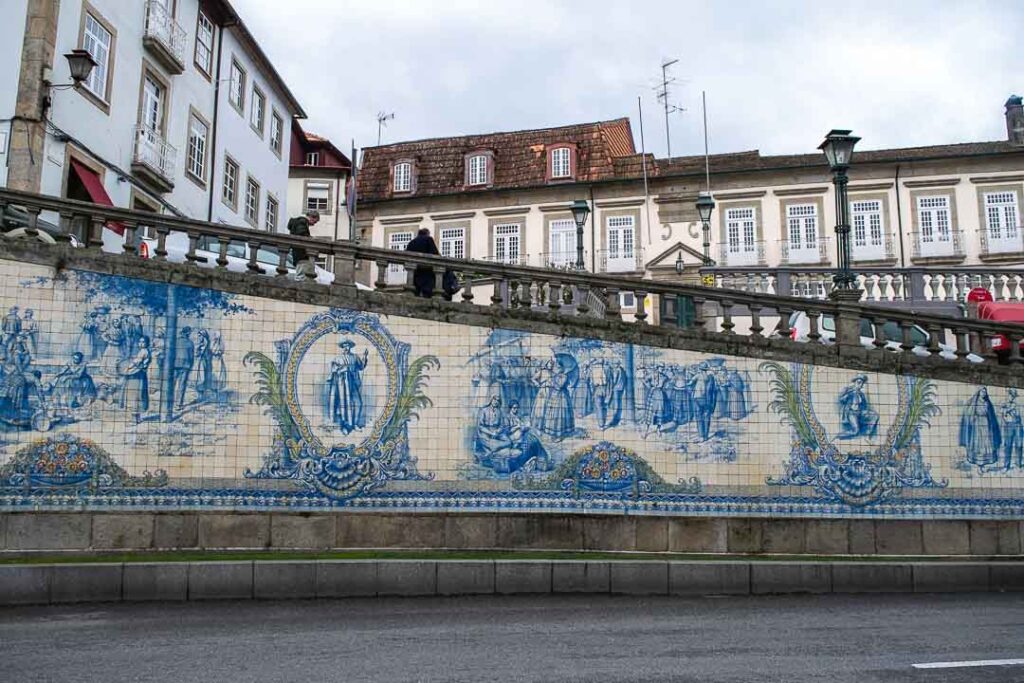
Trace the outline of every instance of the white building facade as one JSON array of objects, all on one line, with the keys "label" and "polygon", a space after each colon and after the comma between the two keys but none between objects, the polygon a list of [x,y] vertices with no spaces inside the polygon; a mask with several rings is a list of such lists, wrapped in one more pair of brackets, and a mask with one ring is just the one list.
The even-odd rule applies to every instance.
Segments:
[{"label": "white building facade", "polygon": [[[283,230],[288,181],[289,137],[292,120],[306,115],[228,1],[220,0],[15,0],[19,5],[3,27],[3,50],[13,57],[3,74],[0,119],[13,119],[5,124],[10,142],[5,148],[3,184],[18,189],[265,230]],[[96,63],[88,78],[78,87],[64,87],[73,81],[64,55],[74,49],[86,49]],[[35,102],[34,92],[47,92],[46,81],[56,86],[49,89],[49,101]],[[21,130],[38,132],[34,139]]]}]

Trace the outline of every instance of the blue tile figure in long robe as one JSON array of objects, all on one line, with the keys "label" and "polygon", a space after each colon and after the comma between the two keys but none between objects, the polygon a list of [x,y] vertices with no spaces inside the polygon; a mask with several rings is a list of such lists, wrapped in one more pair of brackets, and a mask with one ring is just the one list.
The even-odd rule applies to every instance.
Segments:
[{"label": "blue tile figure in long robe", "polygon": [[840,416],[840,423],[841,429],[837,439],[851,439],[859,437],[876,437],[879,415],[871,406],[864,387],[867,382],[867,375],[856,375],[849,385],[842,390],[837,400]]},{"label": "blue tile figure in long robe", "polygon": [[1010,388],[1008,392],[1008,397],[1001,407],[1003,449],[1005,456],[1004,469],[1009,470],[1014,464],[1019,468],[1024,469],[1024,437],[1024,422],[1021,415],[1020,408],[1016,401],[1018,393],[1016,389]]},{"label": "blue tile figure in long robe", "polygon": [[691,381],[691,391],[698,432],[701,441],[706,441],[710,438],[712,420],[718,400],[718,388],[716,376],[710,365],[706,360],[698,364],[698,369]]},{"label": "blue tile figure in long robe", "polygon": [[122,380],[121,392],[118,404],[120,408],[129,412],[137,423],[142,420],[142,415],[149,410],[149,388],[148,373],[152,358],[150,348],[149,338],[143,335],[136,344],[136,348],[131,356],[120,361],[117,368]]},{"label": "blue tile figure in long robe", "polygon": [[331,361],[329,374],[326,385],[325,400],[325,411],[330,421],[346,435],[366,425],[364,401],[362,387],[362,373],[368,363],[368,351],[364,350],[361,357],[353,353],[354,342],[348,339],[343,339],[338,343],[342,353]]},{"label": "blue tile figure in long robe", "polygon": [[539,431],[556,439],[561,439],[571,436],[575,431],[575,418],[573,408],[572,394],[578,384],[579,378],[578,366],[571,355],[559,352],[554,354],[556,358],[548,363],[547,391],[541,403],[539,393],[537,406],[540,410],[539,420],[534,420]]},{"label": "blue tile figure in long robe", "polygon": [[1001,434],[995,410],[986,388],[982,387],[974,394],[965,407],[961,416],[958,445],[965,449],[967,462],[978,467],[980,472],[997,462],[1002,441]]}]

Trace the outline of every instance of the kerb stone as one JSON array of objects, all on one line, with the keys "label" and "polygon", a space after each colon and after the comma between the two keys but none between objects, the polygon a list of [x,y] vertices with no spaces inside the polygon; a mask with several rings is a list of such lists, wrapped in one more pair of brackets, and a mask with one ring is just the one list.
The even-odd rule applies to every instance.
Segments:
[{"label": "kerb stone", "polygon": [[377,595],[378,562],[373,560],[357,561],[345,561],[324,560],[316,562],[316,596],[324,598],[357,597],[371,597]]},{"label": "kerb stone", "polygon": [[253,573],[253,594],[256,599],[301,599],[317,597],[316,561],[263,561],[259,560],[254,562]]},{"label": "kerb stone", "polygon": [[50,602],[54,604],[84,602],[113,602],[122,600],[122,587],[123,567],[121,563],[93,563],[89,564],[77,564],[53,565],[51,571]]},{"label": "kerb stone", "polygon": [[437,561],[394,560],[379,562],[377,570],[377,591],[380,596],[410,596],[437,595]]},{"label": "kerb stone", "polygon": [[502,594],[515,594],[548,593],[552,592],[552,563],[547,561],[495,561],[495,592]]},{"label": "kerb stone", "polygon": [[668,581],[668,563],[659,561],[637,562],[615,561],[610,563],[610,592],[620,594],[645,595],[667,595],[669,586]]},{"label": "kerb stone", "polygon": [[556,593],[610,593],[610,562],[578,561],[554,561],[552,565],[552,591]]},{"label": "kerb stone", "polygon": [[125,563],[123,573],[123,601],[183,601],[188,599],[188,563]]},{"label": "kerb stone", "polygon": [[910,564],[888,563],[884,564],[866,563],[837,563],[832,565],[832,592],[837,593],[893,593],[913,591],[913,578]]},{"label": "kerb stone", "polygon": [[49,602],[51,571],[51,565],[0,565],[0,605],[44,604]]},{"label": "kerb stone", "polygon": [[751,564],[751,593],[756,594],[826,593],[831,592],[831,567],[825,563],[804,563],[759,562]]},{"label": "kerb stone", "polygon": [[750,593],[750,564],[743,562],[723,562],[702,563],[690,562],[669,562],[669,590],[672,595],[745,595]]},{"label": "kerb stone", "polygon": [[227,561],[225,562],[197,562],[189,564],[188,585],[189,600],[222,599],[251,599],[253,595],[253,561]]},{"label": "kerb stone", "polygon": [[441,595],[456,595],[493,594],[495,590],[495,566],[493,561],[438,561],[437,566],[437,592]]},{"label": "kerb stone", "polygon": [[990,586],[989,566],[985,564],[955,563],[915,563],[911,565],[913,574],[914,592],[984,592],[989,590]]}]

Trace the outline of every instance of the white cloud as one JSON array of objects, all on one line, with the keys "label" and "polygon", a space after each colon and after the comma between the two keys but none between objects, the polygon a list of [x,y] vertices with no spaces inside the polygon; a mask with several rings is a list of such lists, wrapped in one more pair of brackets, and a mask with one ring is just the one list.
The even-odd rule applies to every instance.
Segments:
[{"label": "white cloud", "polygon": [[924,0],[837,2],[634,2],[547,0],[491,1],[289,0],[286,13],[278,1],[235,0],[236,6],[310,115],[307,128],[329,137],[344,150],[353,136],[360,147],[376,144],[378,110],[395,111],[383,138],[388,141],[544,126],[630,116],[638,136],[637,95],[643,98],[646,147],[660,156],[665,153],[664,122],[652,89],[663,56],[677,57],[675,101],[688,110],[671,118],[674,154],[701,152],[700,90],[707,90],[712,149],[719,152],[758,148],[767,153],[812,152],[828,128],[847,126],[863,137],[864,149],[1003,138],[1002,102],[1024,86],[1019,78],[1017,38],[1024,23],[1024,6],[1013,3]]}]

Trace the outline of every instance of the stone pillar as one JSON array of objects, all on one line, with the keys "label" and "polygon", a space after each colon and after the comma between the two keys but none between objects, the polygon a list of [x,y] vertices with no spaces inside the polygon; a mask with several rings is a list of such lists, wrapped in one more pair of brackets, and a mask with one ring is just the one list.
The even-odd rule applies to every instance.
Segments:
[{"label": "stone pillar", "polygon": [[60,6],[60,0],[28,0],[26,24],[21,60],[19,80],[14,119],[12,123],[9,153],[8,187],[17,190],[39,192],[41,187],[41,176],[45,152],[45,126],[42,120],[45,89],[42,78],[44,68],[53,68],[58,17]]},{"label": "stone pillar", "polygon": [[861,348],[860,333],[860,314],[857,305],[863,293],[861,289],[833,289],[828,297],[837,304],[835,326],[836,343],[841,347],[854,348]]}]

